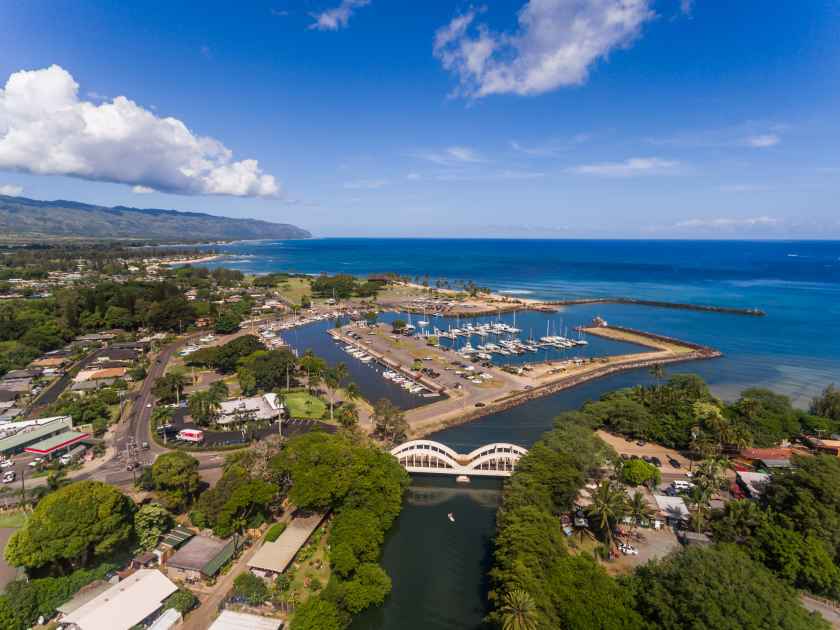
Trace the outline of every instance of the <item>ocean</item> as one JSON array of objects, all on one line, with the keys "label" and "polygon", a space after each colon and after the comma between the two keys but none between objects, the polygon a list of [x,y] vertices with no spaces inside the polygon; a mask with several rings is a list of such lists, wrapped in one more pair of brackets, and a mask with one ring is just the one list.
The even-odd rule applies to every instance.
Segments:
[{"label": "ocean", "polygon": [[225,258],[214,263],[252,273],[284,272],[369,274],[391,272],[434,284],[439,279],[473,282],[513,296],[546,299],[618,296],[713,305],[763,309],[768,315],[762,318],[626,305],[593,305],[568,307],[562,315],[569,323],[587,321],[597,314],[616,324],[635,327],[712,346],[725,353],[720,360],[690,366],[708,380],[717,395],[731,400],[745,387],[766,386],[791,397],[802,408],[828,384],[840,380],[840,241],[639,241],[595,240],[333,239],[243,242],[220,246]]}]

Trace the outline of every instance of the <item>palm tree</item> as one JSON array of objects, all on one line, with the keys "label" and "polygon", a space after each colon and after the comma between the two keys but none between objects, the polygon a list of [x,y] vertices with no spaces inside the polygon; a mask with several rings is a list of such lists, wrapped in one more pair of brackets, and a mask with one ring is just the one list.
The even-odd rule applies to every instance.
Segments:
[{"label": "palm tree", "polygon": [[359,422],[359,414],[357,405],[352,402],[345,402],[338,410],[337,418],[342,427],[349,429],[353,428]]},{"label": "palm tree", "polygon": [[344,389],[346,398],[350,401],[358,400],[361,396],[361,392],[358,386],[355,382],[350,382]]},{"label": "palm tree", "polygon": [[631,497],[627,507],[628,507],[629,515],[634,519],[634,528],[639,525],[644,521],[649,521],[653,516],[653,510],[647,502],[644,493],[640,491],[636,491]]},{"label": "palm tree", "polygon": [[347,366],[343,363],[339,363],[335,366],[327,370],[324,375],[324,382],[329,390],[330,408],[330,419],[332,420],[334,416],[334,409],[335,395],[342,383],[348,376],[348,371]]},{"label": "palm tree", "polygon": [[503,630],[535,630],[537,627],[537,610],[536,605],[532,597],[525,591],[521,589],[515,589],[503,595],[502,604],[500,609],[501,625]]},{"label": "palm tree", "polygon": [[627,497],[622,485],[614,481],[603,479],[591,494],[592,503],[587,510],[590,515],[597,520],[599,529],[604,535],[609,548],[612,549],[614,542],[613,530],[618,521],[626,515],[628,510]]}]

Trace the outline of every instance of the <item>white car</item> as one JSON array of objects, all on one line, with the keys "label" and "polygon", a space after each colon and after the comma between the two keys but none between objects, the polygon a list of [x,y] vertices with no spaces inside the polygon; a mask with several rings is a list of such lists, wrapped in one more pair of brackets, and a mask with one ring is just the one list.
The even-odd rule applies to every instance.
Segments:
[{"label": "white car", "polygon": [[638,555],[638,550],[632,546],[627,544],[622,543],[618,545],[620,550],[624,555],[631,555],[635,556]]},{"label": "white car", "polygon": [[3,460],[0,464],[0,468],[6,468],[10,467],[14,465],[14,462],[11,460]]},{"label": "white car", "polygon": [[6,484],[11,483],[15,481],[16,474],[15,471],[7,471],[7,472],[3,474],[2,481],[2,483]]}]

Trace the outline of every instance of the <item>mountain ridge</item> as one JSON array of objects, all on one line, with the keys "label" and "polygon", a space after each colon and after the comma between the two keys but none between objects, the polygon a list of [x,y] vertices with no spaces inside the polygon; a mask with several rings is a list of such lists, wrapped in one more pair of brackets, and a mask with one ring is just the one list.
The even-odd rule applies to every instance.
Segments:
[{"label": "mountain ridge", "polygon": [[189,240],[302,239],[312,237],[309,231],[288,223],[277,223],[256,219],[229,218],[200,212],[153,208],[136,208],[125,206],[110,207],[67,200],[50,201],[0,195],[0,232],[6,236],[153,239],[178,241]]}]

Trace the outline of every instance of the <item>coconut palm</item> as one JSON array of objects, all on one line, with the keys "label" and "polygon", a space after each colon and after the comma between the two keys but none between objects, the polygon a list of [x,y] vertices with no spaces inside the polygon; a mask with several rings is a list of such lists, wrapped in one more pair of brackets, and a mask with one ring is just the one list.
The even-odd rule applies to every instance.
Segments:
[{"label": "coconut palm", "polygon": [[626,492],[621,484],[611,480],[603,479],[591,494],[592,504],[588,507],[587,511],[590,516],[597,520],[599,529],[603,534],[610,549],[614,546],[614,537],[613,530],[617,523],[627,514],[628,508]]},{"label": "coconut palm", "polygon": [[340,407],[337,414],[337,419],[340,425],[347,429],[351,429],[357,425],[359,420],[359,414],[357,405],[352,402],[345,402]]},{"label": "coconut palm", "polygon": [[629,500],[627,507],[629,514],[634,519],[634,528],[645,521],[649,521],[653,516],[653,510],[648,503],[643,492],[639,491],[636,491]]},{"label": "coconut palm", "polygon": [[355,382],[350,382],[344,389],[347,400],[352,401],[358,400],[361,396],[361,392],[358,386]]},{"label": "coconut palm", "polygon": [[515,589],[503,595],[502,604],[500,609],[501,625],[503,630],[535,630],[537,627],[537,610],[536,605],[532,597],[525,591],[521,589]]}]

